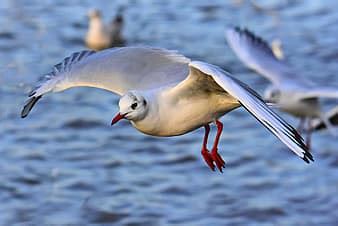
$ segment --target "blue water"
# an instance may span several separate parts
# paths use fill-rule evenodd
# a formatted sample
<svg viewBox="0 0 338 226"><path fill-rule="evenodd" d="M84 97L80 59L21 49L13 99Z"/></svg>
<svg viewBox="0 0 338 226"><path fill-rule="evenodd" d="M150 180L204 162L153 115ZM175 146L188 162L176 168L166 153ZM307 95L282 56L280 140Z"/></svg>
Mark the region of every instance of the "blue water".
<svg viewBox="0 0 338 226"><path fill-rule="evenodd" d="M129 45L147 45L176 49L193 59L203 60L223 67L262 93L268 83L242 65L227 46L224 37L224 28L230 24L247 26L270 41L277 38L281 40L286 58L300 73L294 76L304 76L323 85L329 84L338 88L338 14L336 1L255 1L260 7L254 6L248 1L148 1L144 0L116 1L47 1L1 0L0 5L0 214L0 225L82 225L91 224L149 226L156 225L175 225L194 226L219 225L337 225L338 219L338 144L337 139L325 132L316 133L313 137L313 152L315 163L308 165L294 155L279 141L242 109L235 110L222 119L225 131L218 147L227 164L223 174L209 170L200 155L203 128L181 137L155 138L140 133L124 121L110 128L110 120L117 110L118 97L101 90L80 88L46 96L37 105L26 120L18 117L28 93L40 75L50 70L51 66L71 53L85 48L82 41L87 27L86 13L91 8L101 8L106 21L113 17L118 7L125 6L125 26L124 35ZM296 126L298 121L284 114L286 119Z"/></svg>

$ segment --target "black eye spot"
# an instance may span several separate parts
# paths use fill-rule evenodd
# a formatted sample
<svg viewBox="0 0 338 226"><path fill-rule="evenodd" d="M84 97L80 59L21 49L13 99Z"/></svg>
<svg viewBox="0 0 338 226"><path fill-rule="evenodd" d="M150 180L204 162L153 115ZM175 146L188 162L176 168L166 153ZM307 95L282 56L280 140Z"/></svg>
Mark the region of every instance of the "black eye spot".
<svg viewBox="0 0 338 226"><path fill-rule="evenodd" d="M146 100L143 100L143 105L146 105L147 104Z"/></svg>
<svg viewBox="0 0 338 226"><path fill-rule="evenodd" d="M133 103L131 106L132 109L135 110L137 106L137 103Z"/></svg>

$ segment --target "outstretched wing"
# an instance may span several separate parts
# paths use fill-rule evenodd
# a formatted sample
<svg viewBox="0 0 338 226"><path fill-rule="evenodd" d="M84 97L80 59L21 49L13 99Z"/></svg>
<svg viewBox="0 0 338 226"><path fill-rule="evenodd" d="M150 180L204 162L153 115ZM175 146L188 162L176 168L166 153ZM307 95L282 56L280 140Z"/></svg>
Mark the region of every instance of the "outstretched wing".
<svg viewBox="0 0 338 226"><path fill-rule="evenodd" d="M292 68L284 61L278 60L273 53L268 43L261 38L257 36L250 31L246 29L241 29L238 27L227 29L225 33L226 39L229 45L241 61L249 68L255 71L263 76L269 80L273 83L278 86L279 85L287 80L292 79L293 83L296 83L297 81L295 77L296 73L292 71ZM296 85L302 85L302 83Z"/></svg>
<svg viewBox="0 0 338 226"><path fill-rule="evenodd" d="M321 97L334 98L338 98L338 89L322 87L316 87L310 82L295 76L297 75L287 63L276 58L267 42L250 31L246 29L235 28L226 29L226 38L230 46L242 62L249 68L254 70L278 86L282 86L290 88L295 91L295 98L300 99L304 99Z"/></svg>
<svg viewBox="0 0 338 226"><path fill-rule="evenodd" d="M197 69L207 75L211 76L216 83L221 87L228 93L239 101L244 108L250 113L271 132L276 136L294 152L306 162L309 163L309 160L313 161L313 157L308 151L308 149L304 142L302 138L295 129L282 119L281 117L271 110L256 92L240 81L234 78L220 68L216 66L202 62L194 61L189 64L191 68L192 67Z"/></svg>
<svg viewBox="0 0 338 226"><path fill-rule="evenodd" d="M184 79L189 71L188 64L190 60L176 52L163 49L144 47L125 47L121 48L113 48L98 52L88 51L77 52L66 58L60 63L54 66L53 71L47 74L35 89L29 95L30 98L22 111L21 116L26 117L39 98L45 93L61 91L73 87L84 86L105 89L120 95L129 90L142 90L155 88L178 82Z"/></svg>

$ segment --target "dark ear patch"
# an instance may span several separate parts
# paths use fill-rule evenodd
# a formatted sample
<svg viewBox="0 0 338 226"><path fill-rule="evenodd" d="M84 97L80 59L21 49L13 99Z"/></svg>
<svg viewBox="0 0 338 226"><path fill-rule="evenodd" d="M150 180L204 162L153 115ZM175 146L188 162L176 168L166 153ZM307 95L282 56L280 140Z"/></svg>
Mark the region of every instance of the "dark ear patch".
<svg viewBox="0 0 338 226"><path fill-rule="evenodd" d="M128 94L127 92L127 96L129 96L132 100L134 102L138 101L136 97L133 93L129 92Z"/></svg>
<svg viewBox="0 0 338 226"><path fill-rule="evenodd" d="M21 118L25 118L29 113L36 103L36 102L43 96L41 95L36 97L32 97L28 100L27 104L26 104L21 112Z"/></svg>

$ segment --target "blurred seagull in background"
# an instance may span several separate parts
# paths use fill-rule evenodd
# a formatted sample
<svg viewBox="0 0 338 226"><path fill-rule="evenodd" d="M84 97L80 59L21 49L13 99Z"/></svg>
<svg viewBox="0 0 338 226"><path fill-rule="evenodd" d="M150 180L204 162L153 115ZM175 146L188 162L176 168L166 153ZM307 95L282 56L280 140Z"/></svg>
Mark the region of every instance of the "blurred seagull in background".
<svg viewBox="0 0 338 226"><path fill-rule="evenodd" d="M122 8L119 8L118 12L112 21L110 27L109 27L111 42L111 47L120 47L124 45L125 43L125 41L122 35L122 30L124 25L124 21L123 14L124 8L120 7Z"/></svg>
<svg viewBox="0 0 338 226"><path fill-rule="evenodd" d="M101 13L99 10L93 9L95 10L90 10L88 14L89 20L89 25L87 34L85 40L86 44L90 49L99 50L107 48L109 48L111 44L111 37L108 29L105 25L102 20Z"/></svg>
<svg viewBox="0 0 338 226"><path fill-rule="evenodd" d="M316 85L300 77L296 71L284 61L280 60L276 57L268 44L262 38L257 36L247 29L242 29L238 27L234 27L226 30L225 34L227 42L239 59L249 68L260 74L271 82L272 86L268 87L265 93L265 100L271 102L276 103L279 109L301 119L298 131L303 131L304 124L307 120L307 128L304 129L307 133L307 146L310 146L312 128L311 125L313 119L320 119L330 131L334 134L330 121L326 114L321 109L319 99L323 97L330 98L338 98L338 89L334 88L324 87Z"/></svg>
<svg viewBox="0 0 338 226"><path fill-rule="evenodd" d="M100 50L108 48L115 46L121 46L124 44L124 40L122 36L123 22L124 24L122 13L122 9L119 9L117 14L109 26L106 26L103 21L101 13L98 9L94 9L89 11L88 15L89 19L89 24L88 31L85 38L85 42L88 48L95 50Z"/></svg>
<svg viewBox="0 0 338 226"><path fill-rule="evenodd" d="M201 61L192 61L184 56L179 54L175 51L145 47L123 47L104 50L99 52L89 51L75 52L60 63L54 66L53 71L47 74L44 80L29 94L29 98L21 113L22 118L26 117L36 102L44 95L50 92L57 92L74 87L84 86L104 89L122 96L119 101L119 111L112 121L112 125L123 119L129 120L134 127L143 133L155 136L178 136L189 132L201 127L205 127L205 134L201 153L208 166L214 171L216 166L221 172L225 164L218 152L218 144L224 126L218 119L225 114L241 106L243 107L296 154L306 162L314 161L303 140L296 130L270 109L257 93L246 85L218 67ZM215 123L217 127L217 134L211 151L207 150L207 145L210 128L209 123Z"/></svg>

